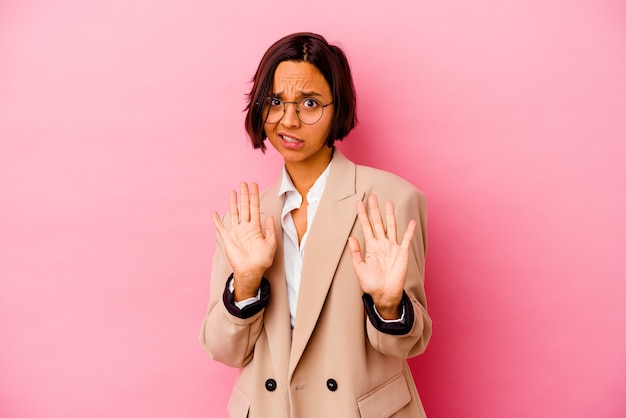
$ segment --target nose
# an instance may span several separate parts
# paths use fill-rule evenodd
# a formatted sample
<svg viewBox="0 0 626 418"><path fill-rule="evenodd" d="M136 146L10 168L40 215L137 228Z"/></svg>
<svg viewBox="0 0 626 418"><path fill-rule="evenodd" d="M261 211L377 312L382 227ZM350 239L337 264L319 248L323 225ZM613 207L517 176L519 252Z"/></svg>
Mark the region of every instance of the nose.
<svg viewBox="0 0 626 418"><path fill-rule="evenodd" d="M300 125L300 121L297 114L297 107L296 103L286 102L284 105L284 114L282 120L281 118L281 123L285 126L292 127L296 127Z"/></svg>

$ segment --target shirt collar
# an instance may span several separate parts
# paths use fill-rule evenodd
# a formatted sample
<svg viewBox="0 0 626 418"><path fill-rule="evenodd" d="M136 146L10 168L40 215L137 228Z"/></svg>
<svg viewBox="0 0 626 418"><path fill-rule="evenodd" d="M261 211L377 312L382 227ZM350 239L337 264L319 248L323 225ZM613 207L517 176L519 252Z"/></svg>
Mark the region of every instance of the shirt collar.
<svg viewBox="0 0 626 418"><path fill-rule="evenodd" d="M278 196L282 196L284 194L288 192L295 191L297 191L291 180L291 179L287 172L285 165L283 165L281 173L281 182L278 193Z"/></svg>
<svg viewBox="0 0 626 418"><path fill-rule="evenodd" d="M332 159L326 168L318 178L310 189L306 197L308 202L319 201L326 186L332 163ZM277 196L281 196L290 192L297 192L297 191L286 169L285 165L282 166L281 182Z"/></svg>

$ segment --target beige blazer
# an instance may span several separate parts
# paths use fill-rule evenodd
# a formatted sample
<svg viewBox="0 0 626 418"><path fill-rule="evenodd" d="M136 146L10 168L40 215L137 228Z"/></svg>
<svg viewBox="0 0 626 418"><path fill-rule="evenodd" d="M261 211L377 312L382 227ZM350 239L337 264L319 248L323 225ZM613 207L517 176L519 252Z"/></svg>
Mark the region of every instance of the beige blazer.
<svg viewBox="0 0 626 418"><path fill-rule="evenodd" d="M279 181L261 194L261 217L274 216L278 243L273 265L264 273L271 287L269 300L264 310L247 319L237 318L228 312L222 300L225 283L232 271L219 239L213 261L210 298L207 315L202 322L200 341L213 360L240 369L227 409L231 418L289 418L349 418L426 417L406 360L423 352L431 336L431 321L427 311L423 280L426 245L426 204L423 194L407 182L389 173L351 163L336 148L327 185L308 235L304 256L296 320L292 335L283 265L281 217L283 198L278 196ZM360 286L355 276L347 243L349 235L357 237L364 248L363 235L356 214L356 201L365 199L370 194L376 194L381 204L390 200L395 203L399 238L413 218L418 224L412 245L405 291L413 306L415 317L411 331L404 335L392 335L380 332L372 324L365 313Z"/></svg>

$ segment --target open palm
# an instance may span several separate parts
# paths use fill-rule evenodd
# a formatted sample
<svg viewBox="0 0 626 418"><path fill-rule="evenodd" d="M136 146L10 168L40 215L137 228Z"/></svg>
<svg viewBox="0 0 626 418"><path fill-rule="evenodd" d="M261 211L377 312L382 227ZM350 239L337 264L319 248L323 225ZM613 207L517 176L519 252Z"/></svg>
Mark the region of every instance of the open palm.
<svg viewBox="0 0 626 418"><path fill-rule="evenodd" d="M272 217L266 218L263 229L260 220L260 198L257 184L252 183L249 190L247 183L241 183L240 188L241 202L237 202L237 192L231 191L229 195L229 206L230 226L226 228L216 212L212 212L212 217L223 243L225 252L233 270L235 279L236 293L247 295L256 294L263 274L267 268L271 266L276 248L274 221Z"/></svg>
<svg viewBox="0 0 626 418"><path fill-rule="evenodd" d="M368 201L371 214L371 219L367 214L364 203L358 201L357 208L358 219L364 234L365 252L363 256L358 239L352 237L348 240L355 273L363 291L371 296L378 311L386 319L395 319L402 296L407 274L410 243L416 228L415 220L410 221L401 243L397 242L397 231L393 202L386 203L386 217L387 229L385 227L376 196L370 195Z"/></svg>

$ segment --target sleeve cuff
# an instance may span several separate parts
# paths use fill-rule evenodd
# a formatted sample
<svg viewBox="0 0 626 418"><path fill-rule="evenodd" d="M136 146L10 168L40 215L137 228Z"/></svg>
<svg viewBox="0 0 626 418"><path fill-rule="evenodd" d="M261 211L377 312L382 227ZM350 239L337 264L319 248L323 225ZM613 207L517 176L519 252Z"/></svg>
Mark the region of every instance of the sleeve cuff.
<svg viewBox="0 0 626 418"><path fill-rule="evenodd" d="M382 317L378 311L375 305L373 307L374 311L380 320L386 323L399 323L404 322L405 316L405 306L401 305L402 312L400 317L399 319L387 320L383 318ZM240 303L246 302L246 301L254 299L255 298L251 298L241 302Z"/></svg>
<svg viewBox="0 0 626 418"><path fill-rule="evenodd" d="M264 277L262 278L257 298L253 298L237 303L234 299L234 295L231 289L231 284L233 280L233 274L231 273L226 283L223 295L223 302L229 313L238 318L245 319L252 317L264 309L269 299L270 289L270 285L269 280ZM238 304L241 308L237 306Z"/></svg>
<svg viewBox="0 0 626 418"><path fill-rule="evenodd" d="M392 335L404 335L410 332L413 326L414 316L413 306L406 292L403 292L401 303L403 313L400 320L386 321L382 319L376 310L372 297L366 293L363 294L363 300L365 309L369 319L372 324L378 331Z"/></svg>
<svg viewBox="0 0 626 418"><path fill-rule="evenodd" d="M260 300L261 288L259 287L258 291L256 296L237 302L238 301L234 301L234 304L237 308L242 309L249 305ZM234 293L234 285L233 280L229 280L228 290L230 293Z"/></svg>

